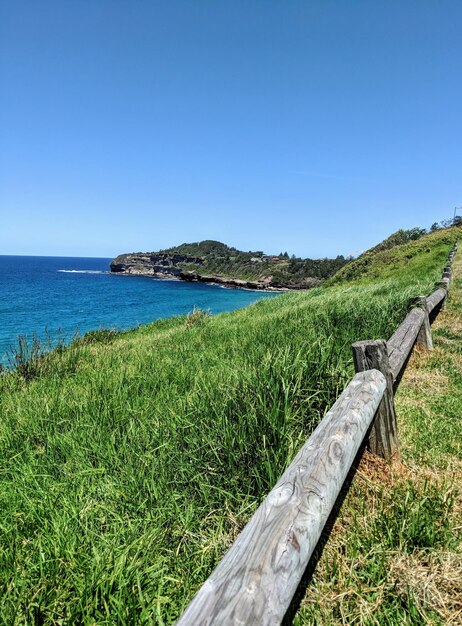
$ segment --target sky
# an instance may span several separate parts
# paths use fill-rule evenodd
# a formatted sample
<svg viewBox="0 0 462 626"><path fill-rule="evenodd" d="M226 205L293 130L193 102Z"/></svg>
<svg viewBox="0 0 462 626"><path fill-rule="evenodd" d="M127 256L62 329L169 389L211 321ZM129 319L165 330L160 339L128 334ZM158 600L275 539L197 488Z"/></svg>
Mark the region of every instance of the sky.
<svg viewBox="0 0 462 626"><path fill-rule="evenodd" d="M424 227L454 215L454 207L461 205L462 127L462 2L458 0L277 0L0 0L0 254L15 254L112 257L123 252L156 250L184 242L215 238L244 250L285 251L305 258L355 254L380 241L399 228Z"/></svg>

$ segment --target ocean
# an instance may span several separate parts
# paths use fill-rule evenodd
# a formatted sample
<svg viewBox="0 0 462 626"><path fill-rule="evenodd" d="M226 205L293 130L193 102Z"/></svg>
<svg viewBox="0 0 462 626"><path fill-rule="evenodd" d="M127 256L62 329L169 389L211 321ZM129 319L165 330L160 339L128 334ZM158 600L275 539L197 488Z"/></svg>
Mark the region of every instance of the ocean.
<svg viewBox="0 0 462 626"><path fill-rule="evenodd" d="M127 329L158 319L190 312L195 307L218 313L246 306L260 299L272 297L276 294L224 288L216 285L110 274L109 269L110 259L104 258L0 256L0 363L8 365L8 356L15 347L19 335L46 340L49 336L54 343L59 339L68 343L77 331L81 335L88 331L102 328Z"/></svg>

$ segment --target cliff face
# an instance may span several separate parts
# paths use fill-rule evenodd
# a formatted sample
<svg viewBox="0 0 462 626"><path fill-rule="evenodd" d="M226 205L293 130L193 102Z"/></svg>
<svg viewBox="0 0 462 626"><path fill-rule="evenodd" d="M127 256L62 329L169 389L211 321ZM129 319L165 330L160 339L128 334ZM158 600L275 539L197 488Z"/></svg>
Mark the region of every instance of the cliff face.
<svg viewBox="0 0 462 626"><path fill-rule="evenodd" d="M199 271L204 264L204 258L172 253L133 253L120 255L111 261L110 268L113 273L143 276L149 276L159 278L175 278L190 282L204 282L220 284L233 288L265 289L284 290L286 286L272 284L272 276L268 276L256 281L251 281L237 278L220 276L209 274L206 270L203 272ZM195 269L185 269L191 265L195 265Z"/></svg>
<svg viewBox="0 0 462 626"><path fill-rule="evenodd" d="M262 251L243 251L214 240L206 240L201 242L187 243L156 252L123 254L111 261L111 271L115 273L162 278L175 278L187 281L211 282L237 288L262 289L269 290L308 289L319 285L346 263L344 257L317 259L304 259L293 256L289 257L287 252L269 256Z"/></svg>
<svg viewBox="0 0 462 626"><path fill-rule="evenodd" d="M111 272L138 275L161 277L176 277L181 278L182 270L180 265L185 264L203 265L203 259L199 257L194 257L185 255L165 253L133 253L119 255L110 263Z"/></svg>

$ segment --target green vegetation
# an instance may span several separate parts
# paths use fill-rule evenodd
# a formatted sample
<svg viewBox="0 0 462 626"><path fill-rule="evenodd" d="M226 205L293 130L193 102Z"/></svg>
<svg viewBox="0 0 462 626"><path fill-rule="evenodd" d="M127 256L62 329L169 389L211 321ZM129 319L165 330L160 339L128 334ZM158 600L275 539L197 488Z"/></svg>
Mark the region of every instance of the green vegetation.
<svg viewBox="0 0 462 626"><path fill-rule="evenodd" d="M427 232L426 228L415 227L410 229L400 229L378 244L365 252L366 255L375 254L379 252L417 240L424 236ZM452 219L445 220L439 224L440 223L434 223L430 228L429 232L434 232L440 229L449 228L453 226L460 226L462 223L462 219L460 216L456 216Z"/></svg>
<svg viewBox="0 0 462 626"><path fill-rule="evenodd" d="M456 256L455 275L447 308L433 324L434 351L414 352L396 396L396 405L401 447L401 462L390 465L370 455L364 457L336 524L295 621L299 624L417 625L428 624L440 625L459 624L462 608L461 584L462 578L462 423L462 345L459 337L462 326L462 260Z"/></svg>
<svg viewBox="0 0 462 626"><path fill-rule="evenodd" d="M351 261L337 272L327 283L331 285L359 279L368 279L374 281L378 279L391 278L397 273L412 272L414 257L431 253L431 245L432 237L438 234L444 236L448 229L436 231L433 235L421 235L415 239L404 237L407 242L400 244L393 243L395 235L399 241L401 239L400 232L410 233L418 229L412 231L399 231L383 242L385 245L380 244L370 251L366 252L357 258Z"/></svg>
<svg viewBox="0 0 462 626"><path fill-rule="evenodd" d="M171 623L176 619L352 374L350 343L362 339L389 336L404 316L410 298L430 291L439 276L455 236L454 230L440 230L394 250L396 262L392 265L379 256L362 271L360 280L274 297L233 313L211 316L199 311L120 334L109 332L94 333L39 359L32 377L17 371L0 376L0 624L130 624ZM404 545L408 555L436 544L451 548L451 520L440 524L438 511L448 510L450 498L423 485L409 501L401 497L402 519L413 518L411 535L404 524L386 539L395 550ZM390 616L405 614L402 602L396 610L390 605ZM376 494L377 507L394 503ZM372 533L365 547L377 544ZM364 582L373 575L364 569Z"/></svg>
<svg viewBox="0 0 462 626"><path fill-rule="evenodd" d="M259 281L272 276L271 284L275 287L282 286L305 288L319 285L323 279L330 277L342 267L347 261L343 256L339 256L335 259L302 259L294 256L290 258L287 252L281 253L277 256L271 255L265 255L262 251L244 252L217 241L207 240L197 243L184 244L161 251L162 253L177 254L200 258L202 263L178 263L179 267L186 271L194 271L201 274L237 278L253 281Z"/></svg>
<svg viewBox="0 0 462 626"><path fill-rule="evenodd" d="M416 227L408 230L401 229L391 235L386 239L366 252L372 254L395 247L395 246L404 244L419 239L426 234L426 229Z"/></svg>
<svg viewBox="0 0 462 626"><path fill-rule="evenodd" d="M441 481L427 470L405 466L391 467L366 454L361 464L335 527L295 620L297 626L308 624L357 624L371 626L393 625L458 624L457 617L460 613L460 583L462 571L460 525L461 517L456 508L456 497L460 495L460 488L448 479Z"/></svg>

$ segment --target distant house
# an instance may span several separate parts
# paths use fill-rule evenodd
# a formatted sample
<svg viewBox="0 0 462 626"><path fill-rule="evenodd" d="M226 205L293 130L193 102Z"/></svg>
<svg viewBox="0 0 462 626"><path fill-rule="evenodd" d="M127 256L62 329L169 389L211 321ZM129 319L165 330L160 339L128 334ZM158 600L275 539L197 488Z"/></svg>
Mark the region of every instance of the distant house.
<svg viewBox="0 0 462 626"><path fill-rule="evenodd" d="M271 260L274 261L279 261L280 259L280 257L272 257Z"/></svg>
<svg viewBox="0 0 462 626"><path fill-rule="evenodd" d="M262 257L251 257L250 261L254 263L257 262L261 263L262 261Z"/></svg>

